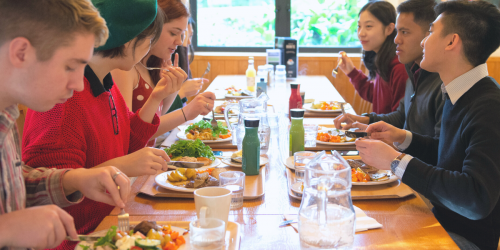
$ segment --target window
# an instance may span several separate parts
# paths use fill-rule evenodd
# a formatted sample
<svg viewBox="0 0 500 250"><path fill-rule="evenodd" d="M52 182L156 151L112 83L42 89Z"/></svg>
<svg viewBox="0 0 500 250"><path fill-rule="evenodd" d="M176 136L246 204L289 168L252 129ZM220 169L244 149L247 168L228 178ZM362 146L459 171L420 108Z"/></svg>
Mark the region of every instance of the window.
<svg viewBox="0 0 500 250"><path fill-rule="evenodd" d="M298 40L300 52L335 52L341 50L352 52L359 52L361 47L356 34L358 11L370 0L190 0L192 15L196 23L196 28L193 41L196 51L234 51L263 52L268 48L273 48L275 36L291 37Z"/></svg>

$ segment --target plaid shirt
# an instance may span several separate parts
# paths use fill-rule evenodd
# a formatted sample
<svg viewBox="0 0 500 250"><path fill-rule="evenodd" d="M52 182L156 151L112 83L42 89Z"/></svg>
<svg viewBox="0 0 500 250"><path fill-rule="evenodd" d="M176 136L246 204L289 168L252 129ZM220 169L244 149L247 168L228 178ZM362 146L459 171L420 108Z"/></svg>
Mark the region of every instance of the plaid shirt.
<svg viewBox="0 0 500 250"><path fill-rule="evenodd" d="M39 168L35 169L25 165L21 160L21 152L16 120L19 116L19 111L17 105L13 105L0 112L0 215L25 208L27 206L54 204L63 207L69 206L80 202L84 198L79 191L66 198L62 182L62 178L65 173L70 170L66 169L62 170L45 168Z"/></svg>

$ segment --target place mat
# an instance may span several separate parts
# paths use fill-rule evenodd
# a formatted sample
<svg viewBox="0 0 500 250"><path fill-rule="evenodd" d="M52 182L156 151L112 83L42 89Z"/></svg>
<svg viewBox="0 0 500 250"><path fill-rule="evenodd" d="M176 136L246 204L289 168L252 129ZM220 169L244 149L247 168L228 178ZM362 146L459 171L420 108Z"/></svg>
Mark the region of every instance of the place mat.
<svg viewBox="0 0 500 250"><path fill-rule="evenodd" d="M364 211L358 207L353 205L355 212L356 215L355 232L359 232L364 231L371 229L375 229L382 228L383 225L376 221L374 218L368 217ZM285 220L293 220L297 221L297 215L284 215ZM297 222L293 222L293 223L288 224L293 227L298 231L298 224Z"/></svg>
<svg viewBox="0 0 500 250"><path fill-rule="evenodd" d="M233 141L225 141L227 142L216 143L212 143L208 145L210 148L215 149L236 149L237 151L237 145L233 145L232 142Z"/></svg>
<svg viewBox="0 0 500 250"><path fill-rule="evenodd" d="M325 112L314 112L306 110L304 114L304 118L332 118L332 119L342 114L341 112L329 112L331 113Z"/></svg>
<svg viewBox="0 0 500 250"><path fill-rule="evenodd" d="M367 186L352 186L351 192L351 196L352 200L380 199L386 199L403 198L414 194L413 190L405 184L404 184L399 180L386 184ZM288 192L290 197L301 200L302 196L291 189L292 185L295 181L295 174L288 168L286 168L287 181L288 185Z"/></svg>
<svg viewBox="0 0 500 250"><path fill-rule="evenodd" d="M156 197L162 197L185 198L194 198L194 194L192 193L181 192L170 190L165 189L159 186L155 183L155 179L156 175L150 175L141 188L139 192L149 196ZM259 198L264 195L265 171L266 166L260 167L260 174L253 176L245 176L245 187L243 196L245 200L249 200ZM241 171L241 168L231 167L227 167L227 170L232 171ZM219 165L223 166L224 164Z"/></svg>

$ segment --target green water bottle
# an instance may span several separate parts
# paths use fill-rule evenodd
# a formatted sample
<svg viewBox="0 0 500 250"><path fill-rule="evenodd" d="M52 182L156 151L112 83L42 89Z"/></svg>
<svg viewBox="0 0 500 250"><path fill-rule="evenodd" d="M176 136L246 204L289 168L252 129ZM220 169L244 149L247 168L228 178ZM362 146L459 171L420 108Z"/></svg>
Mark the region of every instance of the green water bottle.
<svg viewBox="0 0 500 250"><path fill-rule="evenodd" d="M244 120L245 128L245 135L243 139L242 146L242 170L247 176L252 175L259 175L260 163L260 142L258 134L259 118L247 118Z"/></svg>
<svg viewBox="0 0 500 250"><path fill-rule="evenodd" d="M289 141L290 145L289 156L293 156L295 152L303 151L305 150L304 133L303 121L305 109L292 109L290 110L291 122Z"/></svg>

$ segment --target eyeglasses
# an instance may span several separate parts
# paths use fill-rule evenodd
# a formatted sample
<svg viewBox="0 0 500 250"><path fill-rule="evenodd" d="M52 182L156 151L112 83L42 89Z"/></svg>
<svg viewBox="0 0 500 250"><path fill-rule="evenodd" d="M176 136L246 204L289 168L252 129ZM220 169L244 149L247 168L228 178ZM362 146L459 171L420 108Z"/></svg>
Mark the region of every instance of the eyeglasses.
<svg viewBox="0 0 500 250"><path fill-rule="evenodd" d="M109 104L111 112L111 117L113 125L114 133L116 135L118 135L119 131L118 123L117 112L114 102L114 100L112 95L110 92L109 99Z"/></svg>

